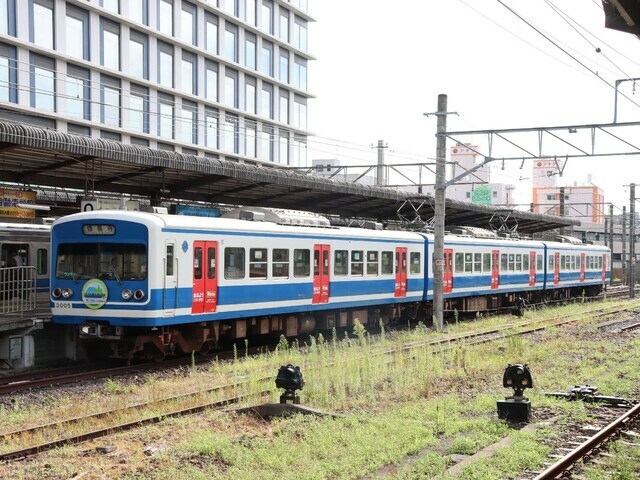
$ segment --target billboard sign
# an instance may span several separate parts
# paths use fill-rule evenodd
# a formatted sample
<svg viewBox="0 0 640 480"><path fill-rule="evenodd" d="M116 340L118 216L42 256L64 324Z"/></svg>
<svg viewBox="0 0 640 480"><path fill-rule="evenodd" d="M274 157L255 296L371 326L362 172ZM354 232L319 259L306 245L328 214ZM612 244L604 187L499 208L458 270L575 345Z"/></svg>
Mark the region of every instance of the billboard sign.
<svg viewBox="0 0 640 480"><path fill-rule="evenodd" d="M18 204L35 205L36 203L36 192L31 191L4 189L0 189L0 197L1 201L0 210L0 217L20 218L31 219L35 218L35 210L18 207Z"/></svg>

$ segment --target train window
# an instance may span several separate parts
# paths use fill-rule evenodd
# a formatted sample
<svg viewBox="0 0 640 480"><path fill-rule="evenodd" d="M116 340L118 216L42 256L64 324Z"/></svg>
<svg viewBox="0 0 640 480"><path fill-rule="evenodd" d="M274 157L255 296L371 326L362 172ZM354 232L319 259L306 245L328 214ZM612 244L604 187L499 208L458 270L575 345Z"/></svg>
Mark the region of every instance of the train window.
<svg viewBox="0 0 640 480"><path fill-rule="evenodd" d="M245 249L236 247L226 247L224 253L224 265L225 279L243 279L245 276Z"/></svg>
<svg viewBox="0 0 640 480"><path fill-rule="evenodd" d="M371 275L378 276L378 251L367 251L367 275Z"/></svg>
<svg viewBox="0 0 640 480"><path fill-rule="evenodd" d="M511 271L515 271L515 254L509 254L508 257L509 262L508 263L508 270Z"/></svg>
<svg viewBox="0 0 640 480"><path fill-rule="evenodd" d="M455 271L456 273L463 272L464 270L464 253L456 253L455 256Z"/></svg>
<svg viewBox="0 0 640 480"><path fill-rule="evenodd" d="M56 278L88 279L95 278L119 280L144 280L147 276L147 250L145 245L139 244L92 243L76 243L72 244L61 244L58 248L56 262Z"/></svg>
<svg viewBox="0 0 640 480"><path fill-rule="evenodd" d="M554 269L555 265L555 255L551 254L549 257L549 269Z"/></svg>
<svg viewBox="0 0 640 480"><path fill-rule="evenodd" d="M581 256L576 256L576 269L580 270L581 268Z"/></svg>
<svg viewBox="0 0 640 480"><path fill-rule="evenodd" d="M403 251L401 254L402 259L401 264L401 273L404 275L406 275L407 271L407 253Z"/></svg>
<svg viewBox="0 0 640 480"><path fill-rule="evenodd" d="M482 270L482 254L480 253L475 253L474 256L474 272L481 272Z"/></svg>
<svg viewBox="0 0 640 480"><path fill-rule="evenodd" d="M522 257L522 267L523 271L528 271L529 269L529 256L528 254L524 254Z"/></svg>
<svg viewBox="0 0 640 480"><path fill-rule="evenodd" d="M37 275L43 275L47 274L48 270L48 251L45 249L37 249Z"/></svg>
<svg viewBox="0 0 640 480"><path fill-rule="evenodd" d="M322 254L322 266L323 264L322 272L323 276L328 276L329 274L329 251L325 249Z"/></svg>
<svg viewBox="0 0 640 480"><path fill-rule="evenodd" d="M387 251L383 251L381 254L381 272L384 276L384 274L393 274L393 252Z"/></svg>
<svg viewBox="0 0 640 480"><path fill-rule="evenodd" d="M603 261L602 257L598 257L598 267L596 268L601 269L603 268Z"/></svg>
<svg viewBox="0 0 640 480"><path fill-rule="evenodd" d="M411 252L410 255L410 273L413 274L419 274L421 270L420 253L421 252Z"/></svg>
<svg viewBox="0 0 640 480"><path fill-rule="evenodd" d="M503 271L503 272L508 270L508 267L507 254L502 254L501 257L501 271Z"/></svg>
<svg viewBox="0 0 640 480"><path fill-rule="evenodd" d="M216 279L216 247L207 247L207 279ZM172 261L173 264L173 258Z"/></svg>
<svg viewBox="0 0 640 480"><path fill-rule="evenodd" d="M487 253L483 254L483 271L488 273L491 269L491 255L490 253Z"/></svg>
<svg viewBox="0 0 640 480"><path fill-rule="evenodd" d="M289 278L289 249L273 249L272 277L277 278Z"/></svg>
<svg viewBox="0 0 640 480"><path fill-rule="evenodd" d="M566 270L566 260L567 256L563 255L561 257L561 264L560 269L562 270Z"/></svg>
<svg viewBox="0 0 640 480"><path fill-rule="evenodd" d="M194 250L194 258L193 263L194 279L202 279L202 269L203 251L202 247L196 247Z"/></svg>
<svg viewBox="0 0 640 480"><path fill-rule="evenodd" d="M310 250L306 249L294 249L294 277L308 277L310 274Z"/></svg>
<svg viewBox="0 0 640 480"><path fill-rule="evenodd" d="M515 260L514 271L522 271L523 267L522 256L521 254L516 254L515 256Z"/></svg>
<svg viewBox="0 0 640 480"><path fill-rule="evenodd" d="M348 250L336 250L334 253L334 275L348 275Z"/></svg>
<svg viewBox="0 0 640 480"><path fill-rule="evenodd" d="M250 278L255 279L267 279L267 248L250 248L249 270L249 274Z"/></svg>
<svg viewBox="0 0 640 480"><path fill-rule="evenodd" d="M351 251L351 275L362 276L363 274L363 251Z"/></svg>
<svg viewBox="0 0 640 480"><path fill-rule="evenodd" d="M469 253L465 253L465 272L472 272L473 270L473 254Z"/></svg>
<svg viewBox="0 0 640 480"><path fill-rule="evenodd" d="M314 277L317 277L320 273L320 250L314 250L314 260L313 273Z"/></svg>
<svg viewBox="0 0 640 480"><path fill-rule="evenodd" d="M167 244L166 247L166 276L173 276L174 274L174 245L172 244Z"/></svg>
<svg viewBox="0 0 640 480"><path fill-rule="evenodd" d="M543 267L543 260L542 255L537 255L537 263L536 268L538 271L542 271Z"/></svg>

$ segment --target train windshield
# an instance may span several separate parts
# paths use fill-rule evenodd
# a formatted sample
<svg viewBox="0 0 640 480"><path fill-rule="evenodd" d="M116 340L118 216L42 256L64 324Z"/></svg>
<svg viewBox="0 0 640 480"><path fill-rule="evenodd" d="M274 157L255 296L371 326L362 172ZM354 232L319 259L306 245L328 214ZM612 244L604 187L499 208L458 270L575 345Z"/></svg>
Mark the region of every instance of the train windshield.
<svg viewBox="0 0 640 480"><path fill-rule="evenodd" d="M147 276L147 250L145 245L137 244L88 243L80 244L60 244L58 248L56 266L56 277L60 279L88 279L92 278L113 279L119 282L125 280L144 280Z"/></svg>

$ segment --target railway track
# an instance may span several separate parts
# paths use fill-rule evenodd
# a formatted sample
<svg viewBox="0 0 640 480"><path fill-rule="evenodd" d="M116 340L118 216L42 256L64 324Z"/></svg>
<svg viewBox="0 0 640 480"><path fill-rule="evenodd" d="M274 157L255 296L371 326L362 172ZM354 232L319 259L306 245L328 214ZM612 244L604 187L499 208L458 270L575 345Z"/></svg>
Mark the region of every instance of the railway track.
<svg viewBox="0 0 640 480"><path fill-rule="evenodd" d="M225 384L146 402L138 403L115 409L103 411L84 416L66 419L8 432L0 433L0 452L0 461L11 461L40 453L64 445L76 444L160 421L164 418L191 414L236 403L244 399L263 396L272 392L272 385L267 387L268 382L273 382L274 377L273 373L264 373L259 378L250 380L243 378L233 380ZM435 353L454 348L461 344L478 344L539 331L550 327L576 322L576 314L567 314L560 319L533 322L517 322L498 328L466 334L461 334L423 342L412 342L393 349L386 349L380 354L407 353L413 349L429 345ZM624 310L609 306L590 313L601 316L614 314ZM329 367L331 363L324 365L306 365L305 370ZM38 444L33 439L41 439Z"/></svg>
<svg viewBox="0 0 640 480"><path fill-rule="evenodd" d="M601 427L583 427L581 432L571 441L567 442L566 447L560 448L554 457L557 461L535 476L533 480L549 480L572 477L577 467L586 461L597 461L597 457L607 453L603 451L608 443L621 437L625 436L633 438L637 445L640 434L638 430L640 423L640 403L616 416L610 411L600 413L595 421L601 424ZM574 440L582 440L581 442Z"/></svg>

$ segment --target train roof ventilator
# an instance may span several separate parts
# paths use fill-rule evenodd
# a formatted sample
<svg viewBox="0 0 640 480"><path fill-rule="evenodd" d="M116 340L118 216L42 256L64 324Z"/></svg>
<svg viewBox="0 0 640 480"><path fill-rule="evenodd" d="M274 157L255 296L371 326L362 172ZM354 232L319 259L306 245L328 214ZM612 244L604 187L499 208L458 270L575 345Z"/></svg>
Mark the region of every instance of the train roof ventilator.
<svg viewBox="0 0 640 480"><path fill-rule="evenodd" d="M513 396L507 397L503 400L497 402L498 417L512 423L530 422L531 418L531 403L529 399L524 396L524 390L528 388L533 388L533 384L532 375L528 365L517 364L513 365L509 364L505 370L503 377L503 386L514 390Z"/></svg>

